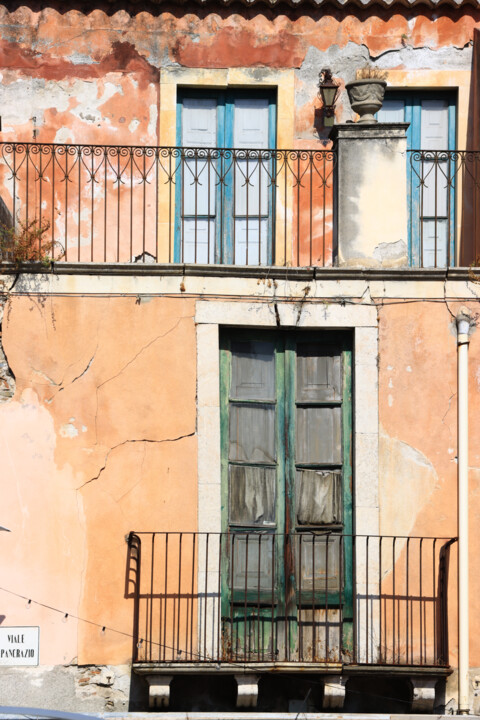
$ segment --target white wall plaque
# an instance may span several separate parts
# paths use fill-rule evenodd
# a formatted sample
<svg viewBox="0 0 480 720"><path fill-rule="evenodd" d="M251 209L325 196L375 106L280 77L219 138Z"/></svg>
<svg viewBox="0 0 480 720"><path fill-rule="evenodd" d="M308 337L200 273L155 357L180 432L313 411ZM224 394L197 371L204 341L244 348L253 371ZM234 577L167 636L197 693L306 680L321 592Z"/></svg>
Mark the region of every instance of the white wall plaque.
<svg viewBox="0 0 480 720"><path fill-rule="evenodd" d="M0 665L18 666L23 665L33 665L35 666L39 664L39 627L26 627L19 626L15 627L0 627Z"/></svg>

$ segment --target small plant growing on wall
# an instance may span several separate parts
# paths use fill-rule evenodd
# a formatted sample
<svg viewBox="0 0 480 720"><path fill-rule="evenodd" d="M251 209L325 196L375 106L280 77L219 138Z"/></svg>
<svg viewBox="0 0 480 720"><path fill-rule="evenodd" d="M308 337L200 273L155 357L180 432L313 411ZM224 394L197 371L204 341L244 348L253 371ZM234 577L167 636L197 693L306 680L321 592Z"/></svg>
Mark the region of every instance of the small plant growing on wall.
<svg viewBox="0 0 480 720"><path fill-rule="evenodd" d="M50 229L50 222L35 219L28 222L20 222L14 227L0 226L0 260L12 262L18 267L25 263L38 263L45 267L49 267L53 261L59 260L64 254L64 249L58 241L49 240L45 237Z"/></svg>
<svg viewBox="0 0 480 720"><path fill-rule="evenodd" d="M388 77L388 71L368 65L367 65L362 68L357 69L356 74L356 80L377 80L386 81Z"/></svg>

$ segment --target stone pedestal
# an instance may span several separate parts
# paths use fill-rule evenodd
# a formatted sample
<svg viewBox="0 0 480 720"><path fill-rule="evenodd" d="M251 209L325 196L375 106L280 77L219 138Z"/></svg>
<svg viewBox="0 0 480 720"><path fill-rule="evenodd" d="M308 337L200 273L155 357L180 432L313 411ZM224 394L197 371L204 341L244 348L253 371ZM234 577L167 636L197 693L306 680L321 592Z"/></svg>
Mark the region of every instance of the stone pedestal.
<svg viewBox="0 0 480 720"><path fill-rule="evenodd" d="M349 123L334 126L330 134L335 143L337 158L335 181L335 198L334 229L337 259L339 266L391 268L405 266L408 262L407 202L407 174L406 131L409 123L381 123L366 125Z"/></svg>

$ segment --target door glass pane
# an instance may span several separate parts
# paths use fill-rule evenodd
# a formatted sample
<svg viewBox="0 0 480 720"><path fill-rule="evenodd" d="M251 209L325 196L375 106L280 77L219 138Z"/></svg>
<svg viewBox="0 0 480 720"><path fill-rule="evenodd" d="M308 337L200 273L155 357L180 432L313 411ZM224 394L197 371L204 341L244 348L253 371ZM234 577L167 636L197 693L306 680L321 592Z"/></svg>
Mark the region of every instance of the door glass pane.
<svg viewBox="0 0 480 720"><path fill-rule="evenodd" d="M341 473L337 471L328 471L299 469L296 473L296 513L297 525L316 525L339 524L343 522L342 513Z"/></svg>
<svg viewBox="0 0 480 720"><path fill-rule="evenodd" d="M271 406L256 406L236 404L230 404L230 444L229 459L233 460L254 463L275 463L275 408Z"/></svg>
<svg viewBox="0 0 480 720"><path fill-rule="evenodd" d="M231 524L247 526L275 525L276 492L275 485L276 472L274 468L236 466L229 466L229 515Z"/></svg>
<svg viewBox="0 0 480 720"><path fill-rule="evenodd" d="M296 446L297 451L296 458L297 463L325 463L338 464L342 463L341 450L341 408L315 407L309 408L297 407Z"/></svg>
<svg viewBox="0 0 480 720"><path fill-rule="evenodd" d="M241 590L259 591L271 590L274 577L274 553L275 535L248 533L250 534L236 533L231 536L232 545L231 550L232 565L231 570L234 589Z"/></svg>
<svg viewBox="0 0 480 720"><path fill-rule="evenodd" d="M340 537L336 535L308 535L300 533L295 538L295 562L297 581L297 591L313 590L318 591L338 592L340 588L340 552L341 548Z"/></svg>
<svg viewBox="0 0 480 720"><path fill-rule="evenodd" d="M342 397L341 362L338 347L322 345L318 343L299 343L297 349L297 382L296 397L298 402L321 402L340 401Z"/></svg>
<svg viewBox="0 0 480 720"><path fill-rule="evenodd" d="M255 400L275 400L275 367L274 344L269 342L249 341L233 341L231 346L232 350L232 380L230 394L232 398Z"/></svg>

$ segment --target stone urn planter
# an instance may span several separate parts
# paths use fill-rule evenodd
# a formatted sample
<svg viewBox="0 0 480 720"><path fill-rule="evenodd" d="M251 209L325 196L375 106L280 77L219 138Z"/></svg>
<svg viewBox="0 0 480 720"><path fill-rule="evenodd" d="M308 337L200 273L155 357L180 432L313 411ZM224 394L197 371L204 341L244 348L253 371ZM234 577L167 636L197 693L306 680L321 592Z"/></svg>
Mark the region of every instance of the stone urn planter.
<svg viewBox="0 0 480 720"><path fill-rule="evenodd" d="M346 88L352 109L361 116L357 123L364 124L378 123L373 114L380 110L384 101L385 89L387 84L385 80L374 78L368 78L366 79L359 79L347 84Z"/></svg>

